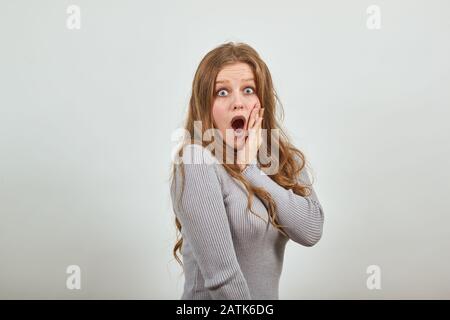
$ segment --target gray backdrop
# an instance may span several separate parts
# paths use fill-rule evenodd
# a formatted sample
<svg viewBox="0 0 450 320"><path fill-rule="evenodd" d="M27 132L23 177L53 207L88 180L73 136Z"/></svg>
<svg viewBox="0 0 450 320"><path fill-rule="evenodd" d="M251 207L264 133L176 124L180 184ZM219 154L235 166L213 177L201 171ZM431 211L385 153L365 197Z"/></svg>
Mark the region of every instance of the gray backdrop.
<svg viewBox="0 0 450 320"><path fill-rule="evenodd" d="M450 298L449 171L450 44L449 1L277 1L124 1L36 1L0 0L0 298L124 299L179 299L183 285L182 271L170 255L175 237L168 183L172 132L183 123L194 73L203 55L225 41L242 41L254 46L268 65L285 109L285 125L295 145L305 153L314 171L314 186L326 213L323 239L312 249L289 242L280 287L280 299ZM69 290L66 286L68 265L81 267L81 290ZM370 290L366 283L369 265L380 266L381 288ZM68 5L80 6L81 29L67 28ZM371 4L381 9L381 29L370 29L366 23L371 14L366 11Z"/></svg>

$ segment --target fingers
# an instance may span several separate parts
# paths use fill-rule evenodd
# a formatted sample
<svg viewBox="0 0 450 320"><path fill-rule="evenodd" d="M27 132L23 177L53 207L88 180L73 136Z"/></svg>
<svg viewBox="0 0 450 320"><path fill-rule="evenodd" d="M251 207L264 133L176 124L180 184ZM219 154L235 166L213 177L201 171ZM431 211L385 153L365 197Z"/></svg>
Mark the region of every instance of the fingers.
<svg viewBox="0 0 450 320"><path fill-rule="evenodd" d="M261 108L259 111L259 117L263 117L264 112L264 108Z"/></svg>
<svg viewBox="0 0 450 320"><path fill-rule="evenodd" d="M258 116L257 114L256 119L253 128L258 130L261 129L262 125L264 110L264 108L263 108L258 111Z"/></svg>
<svg viewBox="0 0 450 320"><path fill-rule="evenodd" d="M244 163L248 163L256 159L258 151L262 143L262 126L264 110L258 102L254 107L250 113L249 120L248 118L247 125L248 135L245 139L245 147L238 152L239 161L244 161Z"/></svg>
<svg viewBox="0 0 450 320"><path fill-rule="evenodd" d="M252 110L249 117L247 127L247 129L252 129L255 123L256 119L257 111L259 110L258 108L258 104L256 104Z"/></svg>
<svg viewBox="0 0 450 320"><path fill-rule="evenodd" d="M253 129L256 124L257 126L259 119L260 115L262 114L261 111L262 110L259 103L257 103L250 113L250 116L248 122L247 129Z"/></svg>
<svg viewBox="0 0 450 320"><path fill-rule="evenodd" d="M264 108L262 108L259 113L259 117L258 118L256 127L257 129L257 143L258 149L261 144L262 140L262 125L264 110Z"/></svg>
<svg viewBox="0 0 450 320"><path fill-rule="evenodd" d="M264 108L261 108L259 111L259 115L258 119L259 121L259 125L261 128L262 120L263 120Z"/></svg>

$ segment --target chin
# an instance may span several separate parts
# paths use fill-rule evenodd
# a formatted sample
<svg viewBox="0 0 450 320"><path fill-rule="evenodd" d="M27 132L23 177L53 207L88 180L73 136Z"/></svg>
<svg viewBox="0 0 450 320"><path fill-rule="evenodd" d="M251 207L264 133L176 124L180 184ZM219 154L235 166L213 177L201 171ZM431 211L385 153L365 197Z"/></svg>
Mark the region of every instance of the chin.
<svg viewBox="0 0 450 320"><path fill-rule="evenodd" d="M234 148L234 150L240 150L244 148L245 144L245 139L244 139L240 138L242 139L237 139L234 141L234 145L233 146L233 141L229 143L227 143L227 145Z"/></svg>
<svg viewBox="0 0 450 320"><path fill-rule="evenodd" d="M243 142L237 142L236 146L235 147L236 150L240 150L244 148L245 144L245 141L241 141Z"/></svg>

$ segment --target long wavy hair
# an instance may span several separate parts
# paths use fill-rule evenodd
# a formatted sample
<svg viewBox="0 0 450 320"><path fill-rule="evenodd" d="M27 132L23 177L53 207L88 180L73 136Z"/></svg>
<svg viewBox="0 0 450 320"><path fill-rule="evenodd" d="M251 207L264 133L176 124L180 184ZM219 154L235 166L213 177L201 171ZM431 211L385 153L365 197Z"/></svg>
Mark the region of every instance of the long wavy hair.
<svg viewBox="0 0 450 320"><path fill-rule="evenodd" d="M257 52L249 44L229 42L221 45L208 52L201 61L197 69L193 80L188 112L183 126L185 130L191 137L195 137L194 126L194 121L201 121L201 126L202 133L206 130L214 128L212 113L212 106L215 98L214 91L216 77L221 69L227 65L239 62L247 63L252 69L256 84L256 93L264 110L264 117L261 129L267 129L267 136L271 138L270 129L278 129L278 159L271 160L278 162L278 169L275 174L267 175L275 182L286 189L291 189L296 194L302 196L308 196L311 192L309 185L300 184L298 178L306 165L306 160L304 154L290 143L290 139L280 124L284 117L283 107L274 88L271 75L268 68ZM259 198L267 209L270 223L283 234L287 235L278 221L276 204L270 194L263 188L254 186L242 175L238 165L234 163L220 162L229 175L238 180L244 185L248 193L247 209L252 213L258 216L252 209L252 203L254 195ZM183 242L181 234L182 226L175 214L176 242L173 248L173 256L182 267L182 262L178 256L177 251L181 253ZM183 163L172 163L170 179L172 183L179 165L183 182L185 177ZM190 138L183 141L176 152L178 156L182 157L184 147L194 141ZM276 142L267 139L268 150L271 150L271 144ZM259 165L263 171L268 165L260 163L258 158ZM207 143L202 141L202 145L206 147ZM181 182L182 192L184 187Z"/></svg>

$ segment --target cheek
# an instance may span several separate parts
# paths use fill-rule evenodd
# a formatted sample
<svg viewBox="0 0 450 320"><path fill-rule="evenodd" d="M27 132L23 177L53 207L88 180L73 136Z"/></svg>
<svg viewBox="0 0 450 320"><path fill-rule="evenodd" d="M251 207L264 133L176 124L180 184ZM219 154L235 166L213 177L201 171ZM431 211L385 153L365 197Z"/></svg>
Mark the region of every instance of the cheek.
<svg viewBox="0 0 450 320"><path fill-rule="evenodd" d="M255 104L260 102L260 101L257 95L254 95L252 98L251 104L252 106L255 105Z"/></svg>
<svg viewBox="0 0 450 320"><path fill-rule="evenodd" d="M226 120L226 110L225 106L219 103L215 102L212 109L212 113L214 121L218 129L224 129Z"/></svg>

